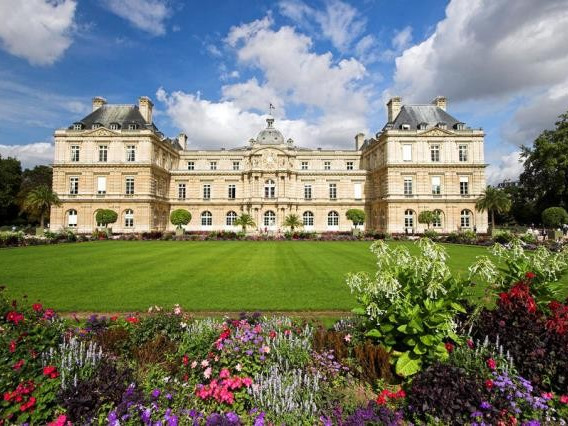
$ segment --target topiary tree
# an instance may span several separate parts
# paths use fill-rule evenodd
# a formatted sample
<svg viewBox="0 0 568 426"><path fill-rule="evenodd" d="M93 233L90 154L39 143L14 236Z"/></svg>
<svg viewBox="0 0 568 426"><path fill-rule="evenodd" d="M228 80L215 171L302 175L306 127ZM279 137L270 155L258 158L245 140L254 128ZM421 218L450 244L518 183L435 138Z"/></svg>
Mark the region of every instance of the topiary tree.
<svg viewBox="0 0 568 426"><path fill-rule="evenodd" d="M418 222L422 224L427 224L428 229L429 229L431 224L435 222L438 218L439 217L439 213L435 211L426 210L421 212L418 216Z"/></svg>
<svg viewBox="0 0 568 426"><path fill-rule="evenodd" d="M190 212L184 209L176 209L171 212L170 217L170 222L174 225L175 225L178 230L182 228L183 225L187 225L191 220L192 216Z"/></svg>
<svg viewBox="0 0 568 426"><path fill-rule="evenodd" d="M114 211L109 209L102 209L97 211L96 215L96 219L97 223L101 223L106 228L108 225L116 222L118 218L118 214Z"/></svg>
<svg viewBox="0 0 568 426"><path fill-rule="evenodd" d="M568 214L564 208L560 207L551 207L546 209L542 213L542 220L545 225L552 228L558 228L564 224L568 223Z"/></svg>
<svg viewBox="0 0 568 426"><path fill-rule="evenodd" d="M290 227L292 232L293 232L295 228L303 226L302 222L297 214L290 214L285 218L284 222L284 226Z"/></svg>
<svg viewBox="0 0 568 426"><path fill-rule="evenodd" d="M346 216L348 220L352 221L354 226L361 225L365 222L365 218L366 216L364 211L360 209L350 209L346 212Z"/></svg>

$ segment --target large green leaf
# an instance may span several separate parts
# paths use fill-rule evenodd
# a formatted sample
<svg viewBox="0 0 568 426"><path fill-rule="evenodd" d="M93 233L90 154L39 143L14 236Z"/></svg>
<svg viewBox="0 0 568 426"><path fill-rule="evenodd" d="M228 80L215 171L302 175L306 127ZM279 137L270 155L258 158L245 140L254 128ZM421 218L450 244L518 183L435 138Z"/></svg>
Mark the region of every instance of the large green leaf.
<svg viewBox="0 0 568 426"><path fill-rule="evenodd" d="M459 304L455 302L451 302L450 305L453 309L457 311L462 313L466 313L465 307L464 309L460 304Z"/></svg>
<svg viewBox="0 0 568 426"><path fill-rule="evenodd" d="M399 331L406 334L407 332L408 325L407 324L403 324L397 327L398 332Z"/></svg>
<svg viewBox="0 0 568 426"><path fill-rule="evenodd" d="M421 360L409 352L404 352L397 360L395 368L396 373L403 377L407 377L413 375L417 373L421 370Z"/></svg>
<svg viewBox="0 0 568 426"><path fill-rule="evenodd" d="M389 323L384 323L386 324L381 324L380 327L379 327L382 332L385 333L392 331L394 329L394 325Z"/></svg>
<svg viewBox="0 0 568 426"><path fill-rule="evenodd" d="M382 333L379 330L375 329L371 329L365 333L365 336L370 337L378 338L382 337Z"/></svg>
<svg viewBox="0 0 568 426"><path fill-rule="evenodd" d="M433 346L435 343L435 339L430 335L423 335L419 337L419 338L422 343L427 346Z"/></svg>

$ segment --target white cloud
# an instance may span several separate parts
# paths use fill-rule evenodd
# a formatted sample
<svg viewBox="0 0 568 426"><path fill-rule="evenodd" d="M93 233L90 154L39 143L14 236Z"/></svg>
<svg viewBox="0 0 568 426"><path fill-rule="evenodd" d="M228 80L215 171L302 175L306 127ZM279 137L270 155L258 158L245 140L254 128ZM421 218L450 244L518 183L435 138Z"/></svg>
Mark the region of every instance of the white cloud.
<svg viewBox="0 0 568 426"><path fill-rule="evenodd" d="M398 51L402 51L408 47L412 39L412 27L408 26L401 30L396 32L392 40L392 44L394 48Z"/></svg>
<svg viewBox="0 0 568 426"><path fill-rule="evenodd" d="M2 23L0 27L0 38L2 48L11 54L25 59L33 65L51 65L60 58L72 43L71 33L75 26L74 21L77 3L73 0L61 0L57 1L37 0L14 1L10 0L0 0L0 16L2 16Z"/></svg>
<svg viewBox="0 0 568 426"><path fill-rule="evenodd" d="M517 181L520 175L523 171L523 164L520 157L521 151L515 151L501 156L498 161L488 166L486 170L486 175L487 183L494 186L506 180L513 181Z"/></svg>
<svg viewBox="0 0 568 426"><path fill-rule="evenodd" d="M22 165L22 168L32 168L37 165L46 165L52 163L54 158L54 145L46 142L39 142L23 145L0 145L0 154L3 157L14 157L21 161Z"/></svg>
<svg viewBox="0 0 568 426"><path fill-rule="evenodd" d="M128 21L137 28L156 36L162 35L166 33L166 28L165 21L172 13L165 0L105 0L104 3L111 12Z"/></svg>
<svg viewBox="0 0 568 426"><path fill-rule="evenodd" d="M434 33L424 41L406 50L396 59L395 84L394 91L405 96L410 96L416 100L423 101L439 94L444 94L454 101L459 101L513 95L525 90L556 84L564 79L568 63L568 6L567 0L550 0L538 2L531 0L452 0L446 10L446 17L438 23Z"/></svg>
<svg viewBox="0 0 568 426"><path fill-rule="evenodd" d="M267 111L270 103L275 106L277 116L285 116L284 106L284 102L276 92L271 87L259 85L257 79L253 77L246 82L223 86L222 89L223 99L231 101L240 109L245 110L254 109L260 111Z"/></svg>

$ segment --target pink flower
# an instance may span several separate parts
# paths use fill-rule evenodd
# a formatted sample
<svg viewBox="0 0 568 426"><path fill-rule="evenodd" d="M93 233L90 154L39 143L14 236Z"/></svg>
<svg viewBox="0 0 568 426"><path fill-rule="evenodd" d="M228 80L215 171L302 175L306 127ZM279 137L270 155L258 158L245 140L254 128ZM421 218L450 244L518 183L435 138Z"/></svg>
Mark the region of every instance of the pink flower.
<svg viewBox="0 0 568 426"><path fill-rule="evenodd" d="M33 304L32 307L35 312L39 312L42 311L43 308L41 304L39 303L35 303L37 304Z"/></svg>
<svg viewBox="0 0 568 426"><path fill-rule="evenodd" d="M247 377L246 377L242 379L243 384L248 387L253 383L251 378Z"/></svg>
<svg viewBox="0 0 568 426"><path fill-rule="evenodd" d="M467 346L471 349L475 348L474 347L474 343L471 339L467 339L466 344L467 342Z"/></svg>
<svg viewBox="0 0 568 426"><path fill-rule="evenodd" d="M487 365L491 370L495 370L496 368L496 363L494 359L490 358L487 361Z"/></svg>
<svg viewBox="0 0 568 426"><path fill-rule="evenodd" d="M220 371L219 377L223 379L228 378L230 377L230 373L228 369L224 368Z"/></svg>
<svg viewBox="0 0 568 426"><path fill-rule="evenodd" d="M270 348L269 347L265 345L265 347L264 345L261 349L261 352L265 353L269 353L270 352Z"/></svg>
<svg viewBox="0 0 568 426"><path fill-rule="evenodd" d="M553 398L553 396L554 396L552 392L544 392L546 393L542 393L541 397L547 400L549 400Z"/></svg>
<svg viewBox="0 0 568 426"><path fill-rule="evenodd" d="M348 342L352 342L351 341L352 336L349 334L348 334L344 336L344 341L350 343Z"/></svg>
<svg viewBox="0 0 568 426"><path fill-rule="evenodd" d="M60 415L55 421L48 423L48 426L65 426L67 422L67 418L66 415Z"/></svg>
<svg viewBox="0 0 568 426"><path fill-rule="evenodd" d="M201 365L204 369L205 368L209 366L209 362L207 360L203 360L201 363Z"/></svg>
<svg viewBox="0 0 568 426"><path fill-rule="evenodd" d="M197 361L193 361L191 364L191 367L192 369L196 368L197 365Z"/></svg>
<svg viewBox="0 0 568 426"><path fill-rule="evenodd" d="M568 395L562 395L559 399L560 402L566 404L568 404Z"/></svg>
<svg viewBox="0 0 568 426"><path fill-rule="evenodd" d="M211 377L211 373L212 373L211 367L208 367L204 372L204 377L208 379Z"/></svg>

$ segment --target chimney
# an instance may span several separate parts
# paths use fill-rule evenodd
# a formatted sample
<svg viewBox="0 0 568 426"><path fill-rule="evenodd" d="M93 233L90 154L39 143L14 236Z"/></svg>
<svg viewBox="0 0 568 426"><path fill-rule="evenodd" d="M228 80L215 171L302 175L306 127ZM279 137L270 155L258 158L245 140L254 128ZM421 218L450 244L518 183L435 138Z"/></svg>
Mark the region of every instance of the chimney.
<svg viewBox="0 0 568 426"><path fill-rule="evenodd" d="M387 103L388 118L388 122L390 123L394 122L394 121L399 113L401 108L401 97L392 97Z"/></svg>
<svg viewBox="0 0 568 426"><path fill-rule="evenodd" d="M365 137L364 133L358 133L355 137L355 148L357 151L361 150L361 148L364 142L364 137Z"/></svg>
<svg viewBox="0 0 568 426"><path fill-rule="evenodd" d="M447 100L446 97L441 96L437 96L432 102L433 105L442 109L442 110L446 111L447 104Z"/></svg>
<svg viewBox="0 0 568 426"><path fill-rule="evenodd" d="M106 99L102 97L98 96L97 96L92 99L92 111L95 111L107 103Z"/></svg>
<svg viewBox="0 0 568 426"><path fill-rule="evenodd" d="M152 114L153 104L149 97L145 96L143 96L139 98L139 109L141 114L145 120L147 124L152 124Z"/></svg>
<svg viewBox="0 0 568 426"><path fill-rule="evenodd" d="M187 141L188 137L185 133L181 132L178 136L178 141L182 148L182 150L186 150L187 148Z"/></svg>

